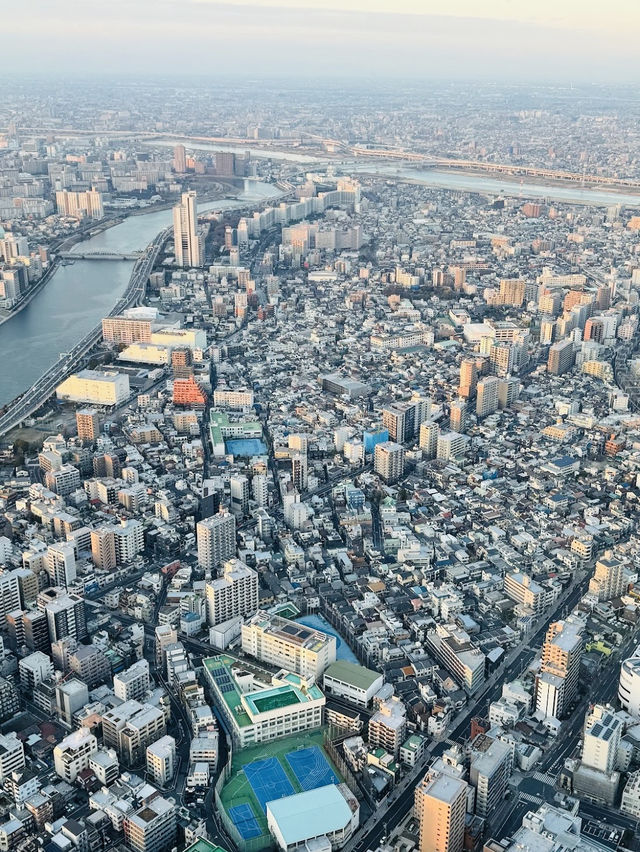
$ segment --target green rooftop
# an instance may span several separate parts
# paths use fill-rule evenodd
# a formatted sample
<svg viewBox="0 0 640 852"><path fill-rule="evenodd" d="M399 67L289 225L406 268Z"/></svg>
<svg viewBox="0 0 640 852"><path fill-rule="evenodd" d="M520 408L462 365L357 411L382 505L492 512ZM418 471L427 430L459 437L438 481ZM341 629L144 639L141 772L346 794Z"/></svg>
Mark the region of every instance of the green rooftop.
<svg viewBox="0 0 640 852"><path fill-rule="evenodd" d="M249 438L254 437L259 439L262 435L262 428L260 423L256 421L248 421L242 420L231 423L228 413L210 410L210 434L211 440L214 445L224 443L225 439L233 436Z"/></svg>
<svg viewBox="0 0 640 852"><path fill-rule="evenodd" d="M301 677L293 673L288 673L272 686L266 679L271 675L265 670L226 654L222 654L202 660L208 675L215 684L218 691L240 728L253 724L250 714L256 715L298 703L302 704L308 701L322 698L323 694L315 683L306 688ZM244 694L239 690L232 670L234 666L257 676L260 688Z"/></svg>
<svg viewBox="0 0 640 852"><path fill-rule="evenodd" d="M227 852L225 849L212 843L208 840L204 838L199 838L192 844L185 848L184 852Z"/></svg>
<svg viewBox="0 0 640 852"><path fill-rule="evenodd" d="M345 660L337 660L328 667L325 672L325 677L328 676L349 684L358 689L367 690L381 677L380 673L366 668L358 664Z"/></svg>

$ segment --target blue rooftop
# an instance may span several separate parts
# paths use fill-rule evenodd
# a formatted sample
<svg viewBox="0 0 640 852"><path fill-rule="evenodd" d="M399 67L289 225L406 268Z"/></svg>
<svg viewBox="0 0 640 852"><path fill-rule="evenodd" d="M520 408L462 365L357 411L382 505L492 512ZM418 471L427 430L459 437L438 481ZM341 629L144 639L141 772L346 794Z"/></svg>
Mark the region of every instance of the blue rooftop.
<svg viewBox="0 0 640 852"><path fill-rule="evenodd" d="M336 785L329 785L279 799L267 803L267 814L271 813L287 846L301 843L308 839L335 832L345 827L351 819L351 810L347 802Z"/></svg>

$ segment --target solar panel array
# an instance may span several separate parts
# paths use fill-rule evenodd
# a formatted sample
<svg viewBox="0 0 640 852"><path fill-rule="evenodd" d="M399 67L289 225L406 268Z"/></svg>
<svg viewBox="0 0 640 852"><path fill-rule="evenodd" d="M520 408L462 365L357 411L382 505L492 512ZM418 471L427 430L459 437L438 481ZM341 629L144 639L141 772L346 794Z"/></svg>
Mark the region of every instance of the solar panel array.
<svg viewBox="0 0 640 852"><path fill-rule="evenodd" d="M211 674L223 694L234 691L235 687L232 680L229 675L228 671L224 667L219 667L212 670Z"/></svg>

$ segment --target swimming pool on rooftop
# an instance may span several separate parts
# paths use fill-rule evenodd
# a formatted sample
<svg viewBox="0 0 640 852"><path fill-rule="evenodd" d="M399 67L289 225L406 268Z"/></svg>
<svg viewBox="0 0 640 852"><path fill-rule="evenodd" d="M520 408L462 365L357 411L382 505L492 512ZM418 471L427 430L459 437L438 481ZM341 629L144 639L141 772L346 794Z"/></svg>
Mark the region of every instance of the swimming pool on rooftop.
<svg viewBox="0 0 640 852"><path fill-rule="evenodd" d="M267 454L267 449L265 444L260 439L254 438L245 438L243 439L232 439L225 441L225 447L227 454L231 454L235 456L248 457Z"/></svg>

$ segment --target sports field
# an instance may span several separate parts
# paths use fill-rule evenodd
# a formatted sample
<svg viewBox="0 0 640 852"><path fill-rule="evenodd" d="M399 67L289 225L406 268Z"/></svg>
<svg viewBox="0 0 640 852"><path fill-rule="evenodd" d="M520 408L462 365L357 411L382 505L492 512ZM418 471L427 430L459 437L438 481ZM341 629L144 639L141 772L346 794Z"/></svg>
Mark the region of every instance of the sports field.
<svg viewBox="0 0 640 852"><path fill-rule="evenodd" d="M267 802L329 784L339 783L343 780L339 775L322 746L323 739L321 731L313 731L300 736L289 737L267 744L263 744L237 752L234 757L231 776L221 793L222 804L242 837L246 840L264 838L265 846L271 843L265 815Z"/></svg>

